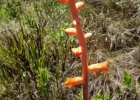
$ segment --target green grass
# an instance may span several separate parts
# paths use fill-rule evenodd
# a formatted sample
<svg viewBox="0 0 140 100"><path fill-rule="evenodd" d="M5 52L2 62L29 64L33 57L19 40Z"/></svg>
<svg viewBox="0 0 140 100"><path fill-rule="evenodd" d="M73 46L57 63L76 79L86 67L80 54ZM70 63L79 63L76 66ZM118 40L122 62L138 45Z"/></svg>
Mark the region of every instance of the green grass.
<svg viewBox="0 0 140 100"><path fill-rule="evenodd" d="M46 0L33 0L35 1L13 0L12 2L9 0L6 1L2 0L0 3L0 46L0 90L1 88L0 97L1 100L70 100L82 100L81 86L77 86L70 89L63 85L66 78L74 76L81 75L81 69L80 58L75 58L70 49L73 47L77 47L78 43L76 38L67 36L63 31L65 28L72 27L70 14L67 5L60 4L56 1ZM134 100L139 97L140 89L140 35L139 26L140 24L139 17L140 19L138 3L134 3L134 1L130 1L124 2L124 0L100 0L96 1L90 0L84 0L86 6L78 13L80 14L81 22L84 32L92 32L93 34L92 38L87 41L87 47L89 60L89 64L100 62L107 60L109 63L109 72L107 73L100 72L94 73L89 73L89 95L91 100L109 100L114 98L116 100Z"/></svg>

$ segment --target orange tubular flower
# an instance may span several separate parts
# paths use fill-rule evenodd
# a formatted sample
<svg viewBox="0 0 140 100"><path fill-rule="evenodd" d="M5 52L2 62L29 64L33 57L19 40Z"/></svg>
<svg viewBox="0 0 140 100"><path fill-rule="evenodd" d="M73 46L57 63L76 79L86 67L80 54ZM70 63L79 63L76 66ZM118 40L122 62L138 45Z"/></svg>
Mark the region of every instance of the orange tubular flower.
<svg viewBox="0 0 140 100"><path fill-rule="evenodd" d="M89 39L92 35L92 33L86 33L84 36L86 40Z"/></svg>
<svg viewBox="0 0 140 100"><path fill-rule="evenodd" d="M84 5L84 3L82 2L77 2L75 6L76 6L76 10L78 11L81 10Z"/></svg>
<svg viewBox="0 0 140 100"><path fill-rule="evenodd" d="M65 29L64 32L70 35L76 35L77 33L76 29L74 28L67 28L69 29Z"/></svg>
<svg viewBox="0 0 140 100"><path fill-rule="evenodd" d="M78 48L73 48L71 49L72 51L75 55L76 56L78 57L79 56L82 54L82 48L80 47L76 47Z"/></svg>
<svg viewBox="0 0 140 100"><path fill-rule="evenodd" d="M83 82L83 78L81 77L77 77L73 78L67 78L66 82L64 83L67 87L71 88L71 87L76 85L84 83Z"/></svg>
<svg viewBox="0 0 140 100"><path fill-rule="evenodd" d="M104 71L108 71L107 63L108 63L106 60L105 62L94 64L93 64L89 66L88 67L88 71L90 72L94 72L102 70Z"/></svg>
<svg viewBox="0 0 140 100"><path fill-rule="evenodd" d="M59 2L63 4L67 3L69 1L67 0L56 0Z"/></svg>

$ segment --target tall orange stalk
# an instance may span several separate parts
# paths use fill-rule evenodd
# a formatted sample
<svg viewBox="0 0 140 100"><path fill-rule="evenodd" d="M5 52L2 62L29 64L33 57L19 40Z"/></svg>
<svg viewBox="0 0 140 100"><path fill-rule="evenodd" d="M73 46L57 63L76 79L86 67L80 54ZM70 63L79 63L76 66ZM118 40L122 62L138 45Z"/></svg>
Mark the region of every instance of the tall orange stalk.
<svg viewBox="0 0 140 100"><path fill-rule="evenodd" d="M76 31L77 29L77 35L79 42L79 44L82 48L82 54L81 58L82 64L82 77L84 81L83 86L83 100L88 100L89 99L88 96L88 74L87 67L88 69L87 59L87 55L86 44L83 32L80 24L78 14L76 9L75 2L74 0L68 0L68 5L70 9L72 16L74 22L75 20L78 24L75 25Z"/></svg>
<svg viewBox="0 0 140 100"><path fill-rule="evenodd" d="M75 28L69 28L65 30L66 33L70 35L76 35L78 39L79 43L79 47L75 48L72 48L72 52L76 55L74 56L79 56L81 57L82 65L82 77L68 78L67 79L65 83L66 86L70 87L80 84L84 85L83 86L83 100L89 100L88 93L88 72L95 72L100 70L107 71L108 71L107 65L107 61L106 61L102 63L93 64L89 66L88 66L86 45L86 41L90 36L91 38L92 33L88 33L84 35L80 24L80 20L78 16L78 12L77 11L81 9L83 6L83 2L79 2L75 4L75 0L59 0L57 1L64 4L68 4L72 17L73 21L73 26L74 24Z"/></svg>

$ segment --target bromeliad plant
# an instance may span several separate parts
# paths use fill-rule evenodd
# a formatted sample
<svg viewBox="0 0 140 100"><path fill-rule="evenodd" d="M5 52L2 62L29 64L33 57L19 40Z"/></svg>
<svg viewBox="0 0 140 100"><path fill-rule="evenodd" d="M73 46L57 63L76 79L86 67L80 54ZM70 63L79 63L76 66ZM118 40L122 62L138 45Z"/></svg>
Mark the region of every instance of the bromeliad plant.
<svg viewBox="0 0 140 100"><path fill-rule="evenodd" d="M79 43L79 47L75 48L73 48L71 49L73 53L74 53L76 57L77 56L81 57L82 65L82 77L68 78L67 79L65 83L65 84L67 87L71 87L76 85L81 84L83 85L83 100L87 100L89 99L88 94L88 72L95 72L100 70L107 71L108 71L107 65L107 61L101 63L93 64L89 66L88 65L87 53L86 46L86 40L91 37L92 33L87 33L84 35L80 24L80 20L78 16L78 12L84 5L84 3L82 2L77 2L76 4L74 0L56 0L59 2L63 4L68 4L72 17L73 21L73 26L74 24L75 28L69 28L64 30L64 32L70 35L77 36Z"/></svg>

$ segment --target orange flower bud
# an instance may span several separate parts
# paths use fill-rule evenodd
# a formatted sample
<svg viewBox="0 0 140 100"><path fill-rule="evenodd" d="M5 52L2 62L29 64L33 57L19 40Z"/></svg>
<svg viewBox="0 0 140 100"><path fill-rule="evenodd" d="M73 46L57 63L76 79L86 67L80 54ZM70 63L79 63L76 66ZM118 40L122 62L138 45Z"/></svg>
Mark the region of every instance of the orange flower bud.
<svg viewBox="0 0 140 100"><path fill-rule="evenodd" d="M76 35L77 33L75 28L67 28L69 29L65 29L64 32L70 35Z"/></svg>
<svg viewBox="0 0 140 100"><path fill-rule="evenodd" d="M67 3L69 1L67 0L56 0L59 2L63 4Z"/></svg>
<svg viewBox="0 0 140 100"><path fill-rule="evenodd" d="M93 64L89 66L88 67L88 71L90 72L94 72L102 70L104 71L108 71L107 63L108 63L106 60L105 62L94 64Z"/></svg>
<svg viewBox="0 0 140 100"><path fill-rule="evenodd" d="M67 87L71 88L71 87L76 85L84 83L83 82L83 78L81 77L77 77L73 78L67 78L66 82L64 83Z"/></svg>
<svg viewBox="0 0 140 100"><path fill-rule="evenodd" d="M84 3L82 2L77 2L76 5L75 5L77 10L81 10L81 9L84 5Z"/></svg>
<svg viewBox="0 0 140 100"><path fill-rule="evenodd" d="M86 40L89 39L92 35L92 33L86 33L84 36Z"/></svg>
<svg viewBox="0 0 140 100"><path fill-rule="evenodd" d="M79 25L80 24L80 20L81 19L77 18L73 20L73 25Z"/></svg>
<svg viewBox="0 0 140 100"><path fill-rule="evenodd" d="M71 49L72 51L75 55L76 56L78 57L79 56L82 54L82 48L80 47L76 47L78 48L73 48Z"/></svg>

